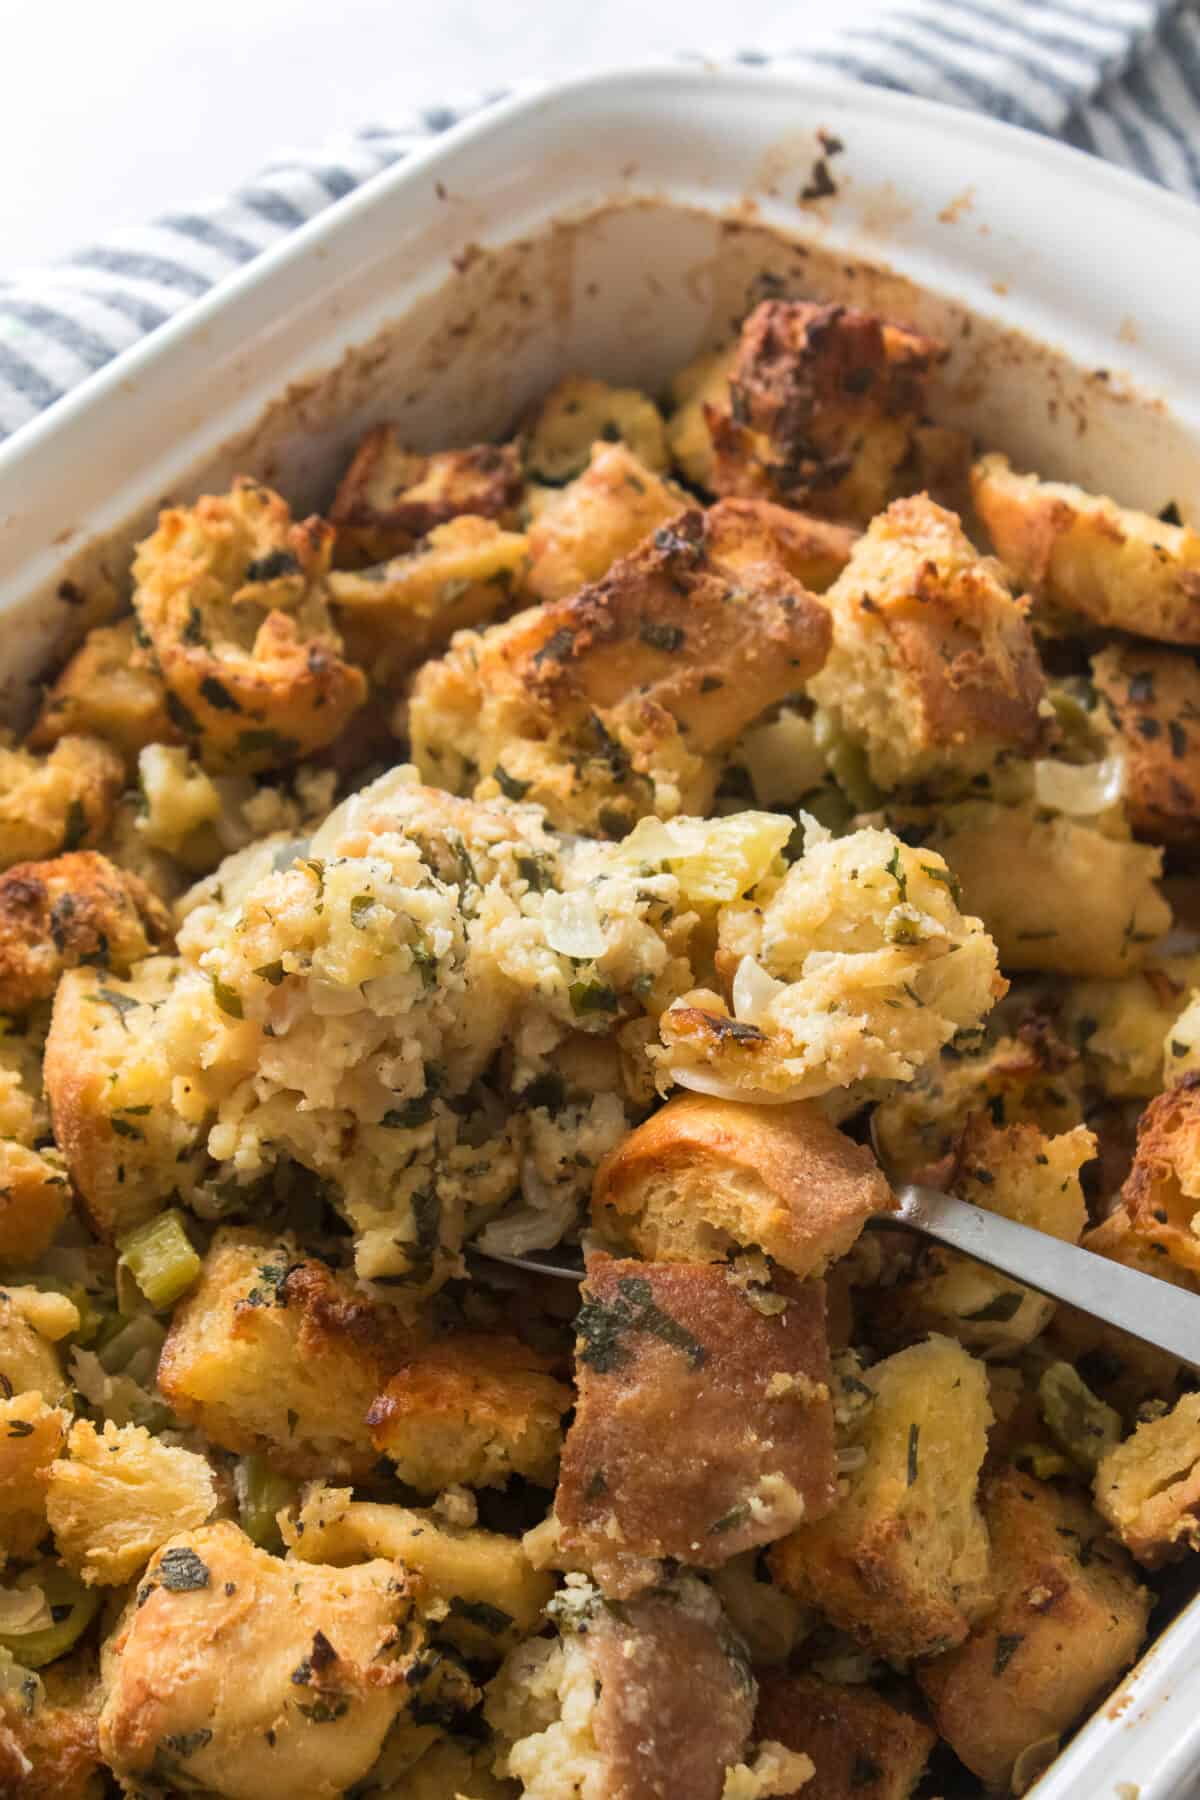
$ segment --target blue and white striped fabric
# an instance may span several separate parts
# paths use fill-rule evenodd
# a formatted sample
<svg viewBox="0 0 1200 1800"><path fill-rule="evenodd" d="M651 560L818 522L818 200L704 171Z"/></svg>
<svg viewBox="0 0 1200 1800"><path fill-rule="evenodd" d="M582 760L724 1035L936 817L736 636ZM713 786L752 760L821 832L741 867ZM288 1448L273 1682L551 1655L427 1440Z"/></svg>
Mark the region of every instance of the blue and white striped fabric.
<svg viewBox="0 0 1200 1800"><path fill-rule="evenodd" d="M838 75L974 109L1064 140L1200 199L1200 17L1196 0L895 0L867 24L851 27L827 45L775 59L744 50L731 59L747 63L784 62L791 67ZM0 283L0 438L7 436L92 372L275 242L422 143L500 96L435 107L401 124L366 127L348 140L268 165L255 180L209 211L174 214L87 248L30 278Z"/></svg>

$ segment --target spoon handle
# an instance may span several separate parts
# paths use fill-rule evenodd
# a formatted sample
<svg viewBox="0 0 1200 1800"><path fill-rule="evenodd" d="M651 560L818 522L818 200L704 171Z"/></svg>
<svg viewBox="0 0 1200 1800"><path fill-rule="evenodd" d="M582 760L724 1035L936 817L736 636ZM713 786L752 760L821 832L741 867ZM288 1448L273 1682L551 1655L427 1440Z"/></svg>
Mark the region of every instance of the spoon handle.
<svg viewBox="0 0 1200 1800"><path fill-rule="evenodd" d="M976 1259L1057 1300L1071 1304L1200 1370L1200 1296L941 1192L911 1184L895 1188L900 1210L879 1221L883 1224L900 1224Z"/></svg>

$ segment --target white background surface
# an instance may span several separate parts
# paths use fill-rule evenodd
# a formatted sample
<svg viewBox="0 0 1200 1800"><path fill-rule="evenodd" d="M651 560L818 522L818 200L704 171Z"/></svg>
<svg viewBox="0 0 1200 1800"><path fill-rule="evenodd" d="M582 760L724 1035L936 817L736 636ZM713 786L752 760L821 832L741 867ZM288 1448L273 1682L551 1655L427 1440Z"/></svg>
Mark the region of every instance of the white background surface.
<svg viewBox="0 0 1200 1800"><path fill-rule="evenodd" d="M194 208L289 148L310 147L363 124L401 119L412 106L436 105L533 79L667 56L679 50L780 52L829 38L848 22L876 9L874 0L595 0L325 0L74 0L0 0L5 82L0 114L0 279L166 210Z"/></svg>

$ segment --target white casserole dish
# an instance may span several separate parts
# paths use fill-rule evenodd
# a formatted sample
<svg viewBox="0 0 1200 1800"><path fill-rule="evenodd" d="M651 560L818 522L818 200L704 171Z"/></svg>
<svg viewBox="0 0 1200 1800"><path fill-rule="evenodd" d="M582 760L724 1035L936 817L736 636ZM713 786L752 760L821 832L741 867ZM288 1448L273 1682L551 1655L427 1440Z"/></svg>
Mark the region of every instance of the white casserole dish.
<svg viewBox="0 0 1200 1800"><path fill-rule="evenodd" d="M159 505L223 483L236 468L273 482L301 509L322 504L363 426L386 416L419 448L502 434L524 402L569 369L656 386L743 312L751 279L773 273L792 291L852 299L912 320L953 343L934 409L1046 475L1072 478L1154 511L1173 499L1189 522L1200 522L1200 344L1184 328L1182 298L1200 290L1200 232L1189 204L1070 150L980 118L869 88L821 85L780 72L676 69L601 76L497 107L371 183L100 374L0 449L0 716L16 717L39 670L121 591L130 546ZM1200 1793L1200 1598L1195 1599L1035 1788L1038 1800L1182 1800ZM804 199L822 157L837 192Z"/></svg>

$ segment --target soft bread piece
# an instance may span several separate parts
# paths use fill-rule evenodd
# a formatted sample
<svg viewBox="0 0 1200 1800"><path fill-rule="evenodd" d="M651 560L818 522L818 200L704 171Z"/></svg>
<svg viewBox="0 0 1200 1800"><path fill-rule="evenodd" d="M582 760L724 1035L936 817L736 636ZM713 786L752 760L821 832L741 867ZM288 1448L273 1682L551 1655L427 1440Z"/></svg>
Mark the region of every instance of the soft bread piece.
<svg viewBox="0 0 1200 1800"><path fill-rule="evenodd" d="M1155 1249L1192 1274L1200 1273L1200 1071L1192 1071L1150 1103L1140 1119L1134 1163L1122 1190L1122 1201L1132 1229Z"/></svg>
<svg viewBox="0 0 1200 1800"><path fill-rule="evenodd" d="M25 750L0 747L0 869L98 845L109 827L125 777L123 757L109 744L95 737L73 734L60 737L46 757Z"/></svg>
<svg viewBox="0 0 1200 1800"><path fill-rule="evenodd" d="M883 1656L906 1659L927 1656L963 1640L992 1599L987 1533L975 1498L992 1418L984 1366L949 1338L933 1336L878 1363L863 1376L873 1398L853 1427L853 1445L866 1452L862 1467L848 1475L849 1493L828 1517L802 1526L769 1553L774 1580Z"/></svg>
<svg viewBox="0 0 1200 1800"><path fill-rule="evenodd" d="M746 562L744 528L727 529L718 510L683 512L574 598L529 610L481 635L459 634L445 660L425 665L416 678L410 708L413 755L426 781L485 799L503 793L545 806L550 823L563 829L622 837L641 815L704 811L716 785L721 755L751 719L813 675L824 659L831 635L827 612L776 561Z"/></svg>
<svg viewBox="0 0 1200 1800"><path fill-rule="evenodd" d="M717 1262L736 1248L757 1247L796 1276L818 1275L851 1248L868 1217L892 1209L893 1198L869 1151L846 1138L811 1102L763 1108L692 1093L675 1097L617 1146L598 1168L592 1199L593 1223L602 1234L625 1242L650 1261Z"/></svg>
<svg viewBox="0 0 1200 1800"><path fill-rule="evenodd" d="M830 1682L811 1674L772 1669L759 1674L759 1701L754 1728L758 1737L778 1742L810 1756L816 1773L803 1790L804 1800L910 1800L937 1739L926 1722L865 1685Z"/></svg>
<svg viewBox="0 0 1200 1800"><path fill-rule="evenodd" d="M625 445L646 469L657 472L666 468L668 460L664 420L652 400L638 389L617 387L588 376L568 375L551 390L523 434L522 446L525 465L533 481L560 484L576 478L585 468L598 443Z"/></svg>
<svg viewBox="0 0 1200 1800"><path fill-rule="evenodd" d="M42 1095L42 1074L37 1043L31 1038L11 1029L0 1036L0 1265L30 1266L47 1249L67 1213L71 1190L59 1153L53 1148L43 1149L49 1136L49 1113Z"/></svg>
<svg viewBox="0 0 1200 1800"><path fill-rule="evenodd" d="M166 682L170 717L209 769L233 768L245 773L281 766L332 743L367 696L363 672L342 659L342 645L329 614L327 583L334 529L315 515L297 524L280 496L247 478L238 478L227 495L202 497L191 507L165 509L153 534L139 545L134 564L134 609L150 649L144 653Z"/></svg>
<svg viewBox="0 0 1200 1800"><path fill-rule="evenodd" d="M44 1474L60 1451L71 1422L70 1413L58 1406L47 1403L40 1391L18 1391L10 1397L0 1397L0 1568L9 1558L29 1556L44 1538L47 1530Z"/></svg>
<svg viewBox="0 0 1200 1800"><path fill-rule="evenodd" d="M1190 655L1138 644L1110 645L1092 659L1092 678L1112 718L1125 762L1125 809L1134 833L1160 843L1193 847L1200 839L1200 669ZM1200 597L1200 562L1198 558L1196 591Z"/></svg>
<svg viewBox="0 0 1200 1800"><path fill-rule="evenodd" d="M516 1338L463 1333L414 1349L366 1414L375 1447L393 1462L401 1481L431 1494L451 1485L503 1486L514 1474L546 1487L554 1484L562 1438L560 1419L572 1404L571 1390L552 1375L550 1362Z"/></svg>
<svg viewBox="0 0 1200 1800"><path fill-rule="evenodd" d="M738 1553L776 1539L804 1518L819 1518L834 1504L833 1431L823 1285L780 1275L764 1288L723 1268L679 1263L641 1263L596 1256L589 1259L577 1348L578 1404L565 1446L555 1507L561 1548L591 1568L608 1592L627 1593L649 1584L658 1574L656 1559L672 1557L697 1567L716 1568Z"/></svg>
<svg viewBox="0 0 1200 1800"><path fill-rule="evenodd" d="M423 455L405 448L398 439L396 427L382 422L365 433L338 487L329 517L336 530L335 562L339 568L356 568L385 561L405 552L439 526L461 515L472 515L515 526L523 482L516 445L484 445Z"/></svg>
<svg viewBox="0 0 1200 1800"><path fill-rule="evenodd" d="M531 563L526 585L534 599L551 602L569 597L588 582L601 579L616 560L632 552L641 541L688 505L687 495L673 483L659 476L622 443L600 443L592 445L590 461L578 476L559 492L552 491L543 501L527 533Z"/></svg>
<svg viewBox="0 0 1200 1800"><path fill-rule="evenodd" d="M1200 1546L1200 1393L1183 1395L1169 1413L1139 1424L1134 1433L1107 1453L1096 1470L1095 1493L1097 1508L1137 1560L1148 1568L1156 1568Z"/></svg>
<svg viewBox="0 0 1200 1800"><path fill-rule="evenodd" d="M769 498L804 510L865 524L893 498L905 463L913 458L915 435L924 411L927 380L931 368L945 357L945 346L913 329L843 305L765 299L744 323L730 372L727 398L711 406L705 418L715 449L710 485L717 493Z"/></svg>
<svg viewBox="0 0 1200 1800"><path fill-rule="evenodd" d="M870 776L883 790L935 780L964 783L990 766L1002 751L1032 756L1046 740L1043 673L1027 617L1027 602L1013 597L995 560L979 556L955 516L923 494L896 501L873 520L826 597L834 624L834 646L808 691L850 740L865 751Z"/></svg>
<svg viewBox="0 0 1200 1800"><path fill-rule="evenodd" d="M165 685L154 670L133 664L136 641L135 620L130 616L113 625L93 628L47 691L37 719L27 741L32 750L50 750L64 735L94 736L112 745L133 765L140 750L151 743L175 744L180 736L167 711Z"/></svg>
<svg viewBox="0 0 1200 1800"><path fill-rule="evenodd" d="M0 1793L20 1796L20 1800L102 1800L108 1789L107 1773L102 1769L98 1737L98 1716L101 1698L94 1654L85 1653L58 1660L39 1672L44 1696L35 1707L9 1706L0 1714Z"/></svg>
<svg viewBox="0 0 1200 1800"><path fill-rule="evenodd" d="M334 1800L369 1771L392 1724L410 1703L421 1634L413 1615L413 1595L400 1565L380 1559L345 1569L286 1562L255 1547L236 1526L221 1522L173 1537L153 1557L136 1597L106 1648L106 1693L99 1724L104 1756L122 1780L135 1786L152 1772L230 1800L282 1800L301 1791L317 1800Z"/></svg>
<svg viewBox="0 0 1200 1800"><path fill-rule="evenodd" d="M976 462L971 472L972 500L997 553L1014 580L1037 598L1101 625L1170 643L1200 643L1200 536L1188 526L1172 525L1066 483L1052 482L1014 472L1006 457L992 453Z"/></svg>
<svg viewBox="0 0 1200 1800"><path fill-rule="evenodd" d="M96 852L82 850L46 862L17 864L0 876L0 1012L19 1013L52 993L62 971L85 961L125 976L131 965L161 947L170 934L170 920L165 907L142 881Z"/></svg>
<svg viewBox="0 0 1200 1800"><path fill-rule="evenodd" d="M1126 1554L1108 1538L1091 1507L1069 1488L1041 1483L1013 1469L1002 1469L984 1486L983 1505L992 1547L992 1576L998 1606L964 1644L916 1670L938 1730L958 1756L989 1788L1006 1789L1020 1752L1065 1732L1088 1705L1109 1689L1138 1653L1145 1631L1152 1596L1136 1582Z"/></svg>
<svg viewBox="0 0 1200 1800"><path fill-rule="evenodd" d="M216 1236L196 1285L176 1309L160 1360L157 1383L179 1418L199 1427L216 1445L239 1452L265 1451L277 1469L300 1476L365 1475L377 1459L365 1415L393 1369L402 1361L408 1341L390 1314L357 1292L351 1280L299 1252L293 1243L260 1238L249 1232L226 1230Z"/></svg>
<svg viewBox="0 0 1200 1800"><path fill-rule="evenodd" d="M46 1512L59 1556L89 1584L117 1586L136 1577L155 1550L176 1532L204 1525L217 1508L218 1496L211 1466L203 1455L157 1438L142 1426L105 1424L99 1433L87 1419L73 1424L63 1452L46 1470Z"/></svg>

